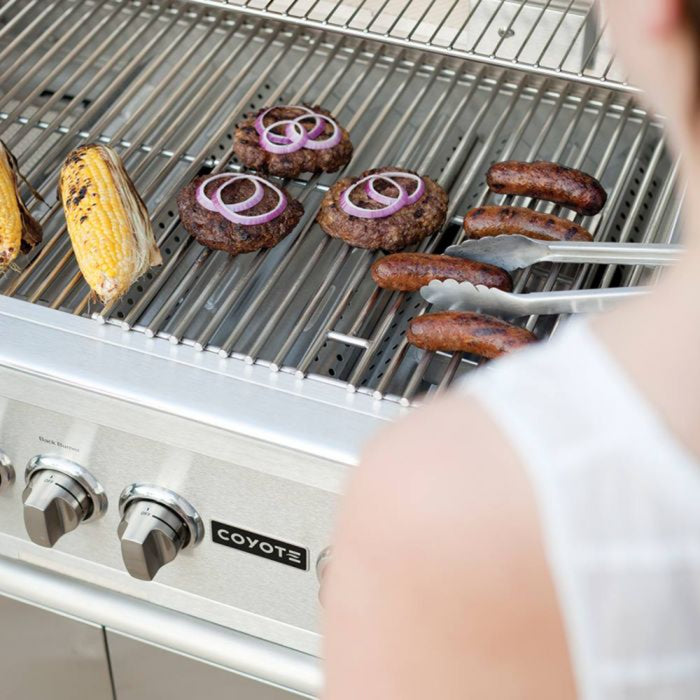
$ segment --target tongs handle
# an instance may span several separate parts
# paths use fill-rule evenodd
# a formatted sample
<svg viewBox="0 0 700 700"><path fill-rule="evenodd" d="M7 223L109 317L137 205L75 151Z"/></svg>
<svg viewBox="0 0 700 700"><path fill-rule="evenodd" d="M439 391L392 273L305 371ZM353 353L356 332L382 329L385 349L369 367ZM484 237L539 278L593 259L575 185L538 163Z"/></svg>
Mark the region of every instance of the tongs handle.
<svg viewBox="0 0 700 700"><path fill-rule="evenodd" d="M681 258L682 252L682 246L661 244L611 243L552 242L547 244L548 250L547 260L553 262L560 262L564 263L573 262L604 264L615 264L660 266L673 264Z"/></svg>
<svg viewBox="0 0 700 700"><path fill-rule="evenodd" d="M510 295L512 300L516 296L521 303L523 312L527 314L589 313L609 311L622 301L644 296L650 292L649 288L621 288L594 290L580 290L545 292L538 292L519 295Z"/></svg>
<svg viewBox="0 0 700 700"><path fill-rule="evenodd" d="M567 313L590 313L607 311L622 301L648 294L650 290L644 287L572 290L526 293L515 293L505 292L499 289L476 286L468 282L445 281L433 280L427 285L421 288L421 294L425 300L441 309L480 311L484 313L516 318L529 315L549 315Z"/></svg>

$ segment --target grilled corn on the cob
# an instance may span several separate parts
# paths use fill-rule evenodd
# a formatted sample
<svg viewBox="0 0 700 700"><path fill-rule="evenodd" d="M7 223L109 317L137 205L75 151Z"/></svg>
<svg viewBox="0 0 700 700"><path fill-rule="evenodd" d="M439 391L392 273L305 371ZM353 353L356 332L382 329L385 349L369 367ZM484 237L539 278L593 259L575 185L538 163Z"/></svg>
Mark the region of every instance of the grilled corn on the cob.
<svg viewBox="0 0 700 700"><path fill-rule="evenodd" d="M20 196L18 178L19 171L16 160L7 147L0 140L0 275L19 254L29 252L42 238L41 226L30 214Z"/></svg>
<svg viewBox="0 0 700 700"><path fill-rule="evenodd" d="M59 176L59 196L63 205L68 231L79 267L89 286L104 304L117 300L126 292L135 280L142 276L150 266L162 264L162 259L156 243L147 210L128 175L118 154L109 146L89 144L81 146L70 153L64 163Z"/></svg>

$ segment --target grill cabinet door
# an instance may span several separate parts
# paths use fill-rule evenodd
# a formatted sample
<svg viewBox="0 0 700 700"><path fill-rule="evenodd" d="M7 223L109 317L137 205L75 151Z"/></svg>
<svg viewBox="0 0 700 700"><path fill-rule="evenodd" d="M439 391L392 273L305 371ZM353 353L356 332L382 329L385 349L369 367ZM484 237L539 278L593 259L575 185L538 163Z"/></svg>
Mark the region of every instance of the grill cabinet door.
<svg viewBox="0 0 700 700"><path fill-rule="evenodd" d="M196 697L208 700L298 700L301 696L269 686L263 683L211 665L140 642L108 630L107 637L117 700L153 700L160 697L169 700L191 700Z"/></svg>
<svg viewBox="0 0 700 700"><path fill-rule="evenodd" d="M10 700L75 700L80 697L95 700L113 700L104 636L102 627L81 622L0 596L0 697Z"/></svg>

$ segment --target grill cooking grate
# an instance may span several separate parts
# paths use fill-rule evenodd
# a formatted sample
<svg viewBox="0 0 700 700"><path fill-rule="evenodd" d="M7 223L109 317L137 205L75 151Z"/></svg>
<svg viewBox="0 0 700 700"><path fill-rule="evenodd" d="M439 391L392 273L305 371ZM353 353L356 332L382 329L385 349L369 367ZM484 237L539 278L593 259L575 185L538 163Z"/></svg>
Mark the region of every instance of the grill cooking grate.
<svg viewBox="0 0 700 700"><path fill-rule="evenodd" d="M232 7L251 16L279 19L296 25L333 31L362 38L371 37L398 46L417 49L509 67L515 66L544 75L567 78L594 85L609 85L621 90L634 90L616 64L610 49L599 0L193 0L203 5Z"/></svg>
<svg viewBox="0 0 700 700"><path fill-rule="evenodd" d="M419 296L377 290L367 272L376 255L326 237L313 220L323 194L340 173L288 182L291 193L303 202L307 213L298 228L276 248L235 258L200 247L180 226L174 201L178 189L198 173L239 168L231 153L233 126L243 113L273 101L322 103L350 128L357 152L348 172L389 164L417 169L437 179L450 193L449 225L420 248L439 252L460 238L461 214L489 198L483 177L491 161L509 158L560 160L598 175L611 195L604 214L594 219L577 218L601 240L667 241L675 237L681 204L673 193L679 168L666 155L662 128L623 93L408 50L252 18L221 8L124 2L10 1L0 11L0 134L14 152L31 183L46 198L46 205L24 192L45 230L45 243L0 280L1 293L208 351L339 384L352 389L408 403L421 391L444 389L456 376L474 366L475 358L418 352L404 341L407 322L426 308ZM92 301L74 260L55 192L58 169L66 152L87 139L113 144L121 154L151 212L165 264L151 271L114 308L102 309ZM518 291L634 285L649 281L650 272L632 267L540 265L515 277ZM559 318L530 318L523 322L543 337L557 329ZM548 211L563 213L549 205L518 201Z"/></svg>

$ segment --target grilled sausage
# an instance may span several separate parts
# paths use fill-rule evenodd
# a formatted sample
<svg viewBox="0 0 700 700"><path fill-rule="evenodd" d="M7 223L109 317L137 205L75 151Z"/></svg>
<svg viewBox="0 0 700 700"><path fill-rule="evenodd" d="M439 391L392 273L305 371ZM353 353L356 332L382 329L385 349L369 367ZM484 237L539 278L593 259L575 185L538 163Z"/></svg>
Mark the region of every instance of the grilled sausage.
<svg viewBox="0 0 700 700"><path fill-rule="evenodd" d="M540 161L531 163L512 161L493 164L487 174L487 181L490 188L494 193L530 197L550 201L587 216L593 216L601 211L607 200L607 193L597 179L581 171L550 162Z"/></svg>
<svg viewBox="0 0 700 700"><path fill-rule="evenodd" d="M371 270L372 277L379 287L396 291L413 292L428 284L432 280L454 279L459 282L468 281L474 284L498 288L508 292L512 291L512 277L505 271L492 265L449 256L420 253L398 253L383 257L373 264Z"/></svg>
<svg viewBox="0 0 700 700"><path fill-rule="evenodd" d="M422 349L431 351L466 352L492 359L521 348L537 341L536 335L527 330L493 317L472 312L445 311L420 316L410 321L407 336L408 342Z"/></svg>
<svg viewBox="0 0 700 700"><path fill-rule="evenodd" d="M505 234L519 234L535 239L554 241L593 241L592 236L586 229L571 221L525 208L515 207L485 206L473 209L466 214L464 220L464 229L467 235L472 238L480 238Z"/></svg>

